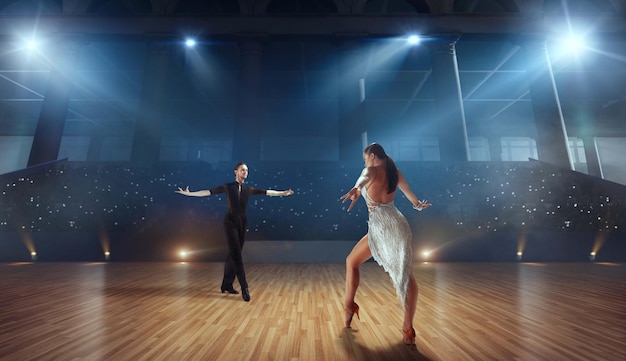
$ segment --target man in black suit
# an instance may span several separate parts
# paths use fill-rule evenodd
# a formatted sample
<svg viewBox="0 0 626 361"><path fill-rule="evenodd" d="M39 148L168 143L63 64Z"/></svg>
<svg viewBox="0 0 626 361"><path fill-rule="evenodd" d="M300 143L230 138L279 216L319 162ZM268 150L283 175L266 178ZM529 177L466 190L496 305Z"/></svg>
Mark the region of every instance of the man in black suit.
<svg viewBox="0 0 626 361"><path fill-rule="evenodd" d="M247 225L246 209L250 195L284 196L293 195L292 189L281 191L260 189L245 185L244 182L248 175L248 166L244 163L240 162L234 167L235 181L208 190L190 191L188 186L186 189L179 188L176 192L187 196L203 197L215 194L226 193L228 209L224 219L224 226L228 243L229 252L225 262L224 275L221 288L222 293L227 292L234 294L239 293L232 287L236 276L241 286L242 293L242 297L247 303L250 299L250 296L242 258L242 250L245 240Z"/></svg>

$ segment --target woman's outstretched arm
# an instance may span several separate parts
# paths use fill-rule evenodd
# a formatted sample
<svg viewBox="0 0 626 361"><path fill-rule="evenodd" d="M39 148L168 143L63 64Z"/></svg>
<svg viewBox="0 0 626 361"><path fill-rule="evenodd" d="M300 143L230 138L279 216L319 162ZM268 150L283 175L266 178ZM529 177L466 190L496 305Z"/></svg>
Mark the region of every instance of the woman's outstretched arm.
<svg viewBox="0 0 626 361"><path fill-rule="evenodd" d="M354 187L347 193L341 196L342 203L345 203L350 198L351 202L347 210L348 212L353 208L361 194L361 188L366 185L367 185L369 181L371 176L369 168L365 167L361 174L355 183Z"/></svg>
<svg viewBox="0 0 626 361"><path fill-rule="evenodd" d="M412 204L414 209L422 210L431 206L432 204L428 203L428 201L424 199L425 200L419 200L418 198L411 189L407 182L402 173L398 170L399 179L398 183L398 187Z"/></svg>

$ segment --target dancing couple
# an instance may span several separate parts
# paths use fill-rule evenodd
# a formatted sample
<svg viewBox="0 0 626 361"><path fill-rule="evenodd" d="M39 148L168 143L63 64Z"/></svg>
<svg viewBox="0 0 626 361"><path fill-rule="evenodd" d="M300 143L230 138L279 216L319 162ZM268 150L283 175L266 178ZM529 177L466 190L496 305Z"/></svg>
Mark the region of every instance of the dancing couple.
<svg viewBox="0 0 626 361"><path fill-rule="evenodd" d="M346 279L344 305L345 311L345 326L350 327L354 315L359 316L359 306L354 300L360 280L359 266L372 257L388 272L398 296L403 304L404 315L403 328L403 343L414 346L416 337L413 322L418 296L418 285L412 273L412 234L407 220L394 205L394 199L397 187L403 192L415 209L422 210L432 205L425 200L419 200L412 190L392 159L378 143L372 143L362 152L365 166L352 189L341 197L344 203L349 200L348 212L352 209L360 196L364 198L369 211L368 232L354 247L346 259ZM221 292L238 293L232 285L236 276L240 284L244 301L249 301L250 297L243 264L241 252L244 243L247 223L246 208L250 195L285 196L294 194L291 189L283 191L265 190L247 186L244 182L248 175L248 168L245 163L239 163L234 167L235 181L209 190L194 191L179 188L177 192L183 195L201 197L222 193L227 195L228 210L224 220L224 226L228 241L229 251L225 266Z"/></svg>

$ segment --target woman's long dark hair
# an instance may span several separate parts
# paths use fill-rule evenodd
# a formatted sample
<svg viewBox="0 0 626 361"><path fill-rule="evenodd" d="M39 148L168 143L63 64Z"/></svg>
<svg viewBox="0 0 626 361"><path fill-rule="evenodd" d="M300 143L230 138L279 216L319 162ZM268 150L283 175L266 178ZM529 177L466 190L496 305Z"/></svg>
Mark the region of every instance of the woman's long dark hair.
<svg viewBox="0 0 626 361"><path fill-rule="evenodd" d="M378 158L385 161L386 165L386 169L388 181L387 188L387 193L389 194L395 191L399 181L399 177L398 170L395 163L391 157L387 155L385 151L382 146L376 143L372 143L365 148L364 153L368 155L373 153Z"/></svg>

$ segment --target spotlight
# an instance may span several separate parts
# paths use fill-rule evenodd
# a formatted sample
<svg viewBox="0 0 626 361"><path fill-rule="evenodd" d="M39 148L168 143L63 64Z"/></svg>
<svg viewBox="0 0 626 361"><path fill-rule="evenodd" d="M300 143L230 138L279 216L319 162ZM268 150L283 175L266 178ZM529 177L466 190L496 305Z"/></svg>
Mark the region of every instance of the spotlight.
<svg viewBox="0 0 626 361"><path fill-rule="evenodd" d="M589 257L590 261L593 261L591 262L595 261L596 253L597 252L591 252Z"/></svg>
<svg viewBox="0 0 626 361"><path fill-rule="evenodd" d="M186 260L187 256L188 256L188 252L186 250L182 250L179 252L179 256L182 261Z"/></svg>
<svg viewBox="0 0 626 361"><path fill-rule="evenodd" d="M34 40L28 40L26 44L26 48L31 51L33 51L37 50L38 46L37 42Z"/></svg>
<svg viewBox="0 0 626 361"><path fill-rule="evenodd" d="M523 254L520 250L518 253L517 251L517 259L518 261L522 259Z"/></svg>
<svg viewBox="0 0 626 361"><path fill-rule="evenodd" d="M412 35L407 38L407 43L410 45L417 45L421 40L419 36L417 35Z"/></svg>
<svg viewBox="0 0 626 361"><path fill-rule="evenodd" d="M31 259L32 261L36 261L37 259L37 253L34 251L33 251L29 254L31 255Z"/></svg>
<svg viewBox="0 0 626 361"><path fill-rule="evenodd" d="M589 42L584 35L578 35L570 33L569 35L556 39L552 47L557 58L561 57L576 56L581 54L583 50L587 48Z"/></svg>
<svg viewBox="0 0 626 361"><path fill-rule="evenodd" d="M193 48L197 44L195 39L191 38L187 38L185 42L185 45L189 48Z"/></svg>
<svg viewBox="0 0 626 361"><path fill-rule="evenodd" d="M566 50L571 53L578 53L585 48L585 40L584 38L580 36L575 36L573 34L566 38L564 43L565 45Z"/></svg>
<svg viewBox="0 0 626 361"><path fill-rule="evenodd" d="M110 253L109 251L105 251L104 254L106 260L108 261L110 258Z"/></svg>
<svg viewBox="0 0 626 361"><path fill-rule="evenodd" d="M428 259L432 252L429 250L427 250L422 252L422 257L426 260Z"/></svg>

